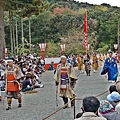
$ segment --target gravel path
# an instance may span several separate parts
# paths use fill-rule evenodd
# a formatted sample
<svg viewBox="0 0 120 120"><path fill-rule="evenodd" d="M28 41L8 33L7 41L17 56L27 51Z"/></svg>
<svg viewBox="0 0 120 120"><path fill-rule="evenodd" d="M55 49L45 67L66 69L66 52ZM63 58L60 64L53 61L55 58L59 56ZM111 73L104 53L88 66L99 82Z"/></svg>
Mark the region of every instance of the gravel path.
<svg viewBox="0 0 120 120"><path fill-rule="evenodd" d="M56 104L55 89L55 85L53 79L53 71L46 71L46 72L42 74L41 81L43 85L44 83L44 88L39 88L37 93L29 94L22 94L23 104L22 108L17 108L18 104L17 100L15 100L13 99L12 105L12 109L8 111L5 110L6 106L7 106L6 101L6 97L5 100L0 102L0 120L41 120L45 117L50 114L54 111L63 106L63 102L62 102L61 98L58 98L58 102L59 106L57 108ZM112 83L109 83L105 77L100 75L101 68L100 67L97 73L95 73L91 72L91 76L86 76L86 74L80 74L78 78L77 84L75 88L75 90L77 94L77 98L82 98L86 96L95 95L97 95L107 90ZM73 106L72 108L70 107L71 108L63 109L47 119L48 120L73 120L74 118ZM76 100L76 113L80 112L81 105L81 101ZM100 101L102 99L106 99L106 97L108 93L105 94L99 97ZM75 69L77 75L79 72L76 67Z"/></svg>

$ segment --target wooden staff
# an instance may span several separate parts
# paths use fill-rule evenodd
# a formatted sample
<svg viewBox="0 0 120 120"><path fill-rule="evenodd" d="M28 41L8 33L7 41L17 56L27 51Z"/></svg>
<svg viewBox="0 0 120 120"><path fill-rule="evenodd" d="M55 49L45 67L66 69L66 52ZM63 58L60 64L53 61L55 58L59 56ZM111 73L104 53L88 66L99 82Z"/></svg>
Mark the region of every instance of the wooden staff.
<svg viewBox="0 0 120 120"><path fill-rule="evenodd" d="M58 86L56 86L56 106L58 106Z"/></svg>
<svg viewBox="0 0 120 120"><path fill-rule="evenodd" d="M76 110L75 107L76 109L75 102L75 97L74 99L74 120L76 117Z"/></svg>

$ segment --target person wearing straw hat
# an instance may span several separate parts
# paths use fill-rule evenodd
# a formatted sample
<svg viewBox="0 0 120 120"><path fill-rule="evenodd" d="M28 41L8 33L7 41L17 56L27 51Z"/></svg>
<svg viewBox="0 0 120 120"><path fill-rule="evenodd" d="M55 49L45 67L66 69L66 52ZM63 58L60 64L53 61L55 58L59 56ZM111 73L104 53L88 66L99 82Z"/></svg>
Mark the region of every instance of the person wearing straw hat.
<svg viewBox="0 0 120 120"><path fill-rule="evenodd" d="M68 64L67 59L65 55L62 55L61 58L61 63L59 64L58 65L56 69L56 71L54 75L54 77L53 77L56 82L56 87L57 85L59 89L58 89L60 94L60 98L61 96L64 102L64 104L67 104L68 102L68 98L73 99L76 95L74 90L73 89L77 79L73 66L69 63ZM74 105L74 101L72 101L71 104L72 107ZM65 109L67 107L66 105Z"/></svg>
<svg viewBox="0 0 120 120"><path fill-rule="evenodd" d="M18 81L17 82L17 77L19 72L17 71L19 71L19 67L13 64L13 58L12 60L11 58L7 60L7 65L5 73L6 73L6 90L7 98L8 108L7 106L6 110L10 110L11 108L12 98L17 99L18 99L18 103L19 103L18 107L19 109L22 105L21 104L22 101L21 94L19 91L20 91L20 85Z"/></svg>

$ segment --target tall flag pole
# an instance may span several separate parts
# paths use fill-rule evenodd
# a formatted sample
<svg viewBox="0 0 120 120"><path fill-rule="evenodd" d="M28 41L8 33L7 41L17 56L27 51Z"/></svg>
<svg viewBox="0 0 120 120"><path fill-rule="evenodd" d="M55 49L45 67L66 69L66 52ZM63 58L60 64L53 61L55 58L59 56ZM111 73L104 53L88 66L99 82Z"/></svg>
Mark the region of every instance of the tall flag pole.
<svg viewBox="0 0 120 120"><path fill-rule="evenodd" d="M84 47L86 48L86 52L87 52L88 44L88 34L87 21L87 13L85 9L84 18Z"/></svg>

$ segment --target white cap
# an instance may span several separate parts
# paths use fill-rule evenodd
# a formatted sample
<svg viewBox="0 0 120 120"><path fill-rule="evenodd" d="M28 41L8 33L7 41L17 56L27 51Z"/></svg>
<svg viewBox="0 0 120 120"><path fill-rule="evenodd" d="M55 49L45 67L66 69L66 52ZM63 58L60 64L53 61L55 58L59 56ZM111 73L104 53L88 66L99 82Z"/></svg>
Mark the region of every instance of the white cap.
<svg viewBox="0 0 120 120"><path fill-rule="evenodd" d="M61 58L65 58L66 60L66 56L64 55L62 55Z"/></svg>
<svg viewBox="0 0 120 120"><path fill-rule="evenodd" d="M7 62L13 62L13 60L11 59L7 60L5 61Z"/></svg>

